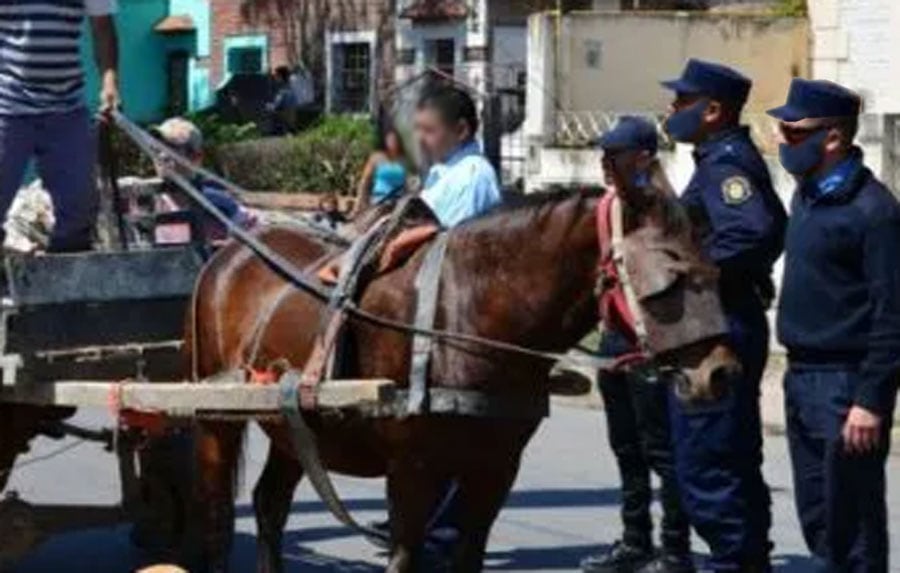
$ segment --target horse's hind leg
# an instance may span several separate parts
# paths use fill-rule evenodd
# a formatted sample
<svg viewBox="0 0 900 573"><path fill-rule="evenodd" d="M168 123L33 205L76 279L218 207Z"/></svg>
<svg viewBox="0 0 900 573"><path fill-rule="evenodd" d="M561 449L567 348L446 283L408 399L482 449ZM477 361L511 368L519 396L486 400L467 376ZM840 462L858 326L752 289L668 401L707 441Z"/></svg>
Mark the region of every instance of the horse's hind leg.
<svg viewBox="0 0 900 573"><path fill-rule="evenodd" d="M270 443L268 457L262 474L254 490L253 498L257 524L258 539L257 572L262 573L281 573L283 569L282 544L283 532L290 509L295 489L303 474L300 464Z"/></svg>
<svg viewBox="0 0 900 573"><path fill-rule="evenodd" d="M199 474L198 483L202 513L201 518L203 525L203 570L207 573L223 573L227 572L234 531L234 520L235 512L234 501L240 462L242 436L245 424L204 422L198 425L196 445L196 457Z"/></svg>
<svg viewBox="0 0 900 573"><path fill-rule="evenodd" d="M386 573L409 573L417 569L426 532L426 527L444 489L442 485L445 477L428 470L427 464L408 459L391 461L387 479L389 508L393 551Z"/></svg>

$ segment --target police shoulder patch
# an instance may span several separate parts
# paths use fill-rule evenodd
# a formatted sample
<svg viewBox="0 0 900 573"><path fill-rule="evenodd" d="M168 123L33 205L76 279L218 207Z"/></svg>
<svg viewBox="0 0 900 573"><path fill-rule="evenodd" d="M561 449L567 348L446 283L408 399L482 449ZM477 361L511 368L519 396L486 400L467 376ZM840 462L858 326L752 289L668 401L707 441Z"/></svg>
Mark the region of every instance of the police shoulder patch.
<svg viewBox="0 0 900 573"><path fill-rule="evenodd" d="M738 205L747 201L752 195L752 188L748 179L742 176L733 176L724 180L721 187L723 198L726 204L733 205Z"/></svg>

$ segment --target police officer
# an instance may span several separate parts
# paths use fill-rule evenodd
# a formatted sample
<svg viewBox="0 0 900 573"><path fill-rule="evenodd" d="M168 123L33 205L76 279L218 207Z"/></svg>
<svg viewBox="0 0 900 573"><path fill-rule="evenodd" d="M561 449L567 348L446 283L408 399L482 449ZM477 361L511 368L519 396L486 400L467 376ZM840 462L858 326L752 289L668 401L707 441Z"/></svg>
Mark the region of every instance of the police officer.
<svg viewBox="0 0 900 573"><path fill-rule="evenodd" d="M896 255L900 239L900 206L894 196L865 166L862 151L854 145L861 102L856 94L832 82L794 79L786 105L768 112L780 120L780 161L798 180L787 233L785 271L778 323L780 340L788 350L789 366L785 379L787 426L794 476L796 505L809 551L826 562L830 571L886 572L888 568L888 538L885 501L885 466L896 394L896 375L900 366L900 268Z"/></svg>
<svg viewBox="0 0 900 573"><path fill-rule="evenodd" d="M675 479L670 440L666 385L650 372L617 370L600 372L599 387L604 400L610 445L618 463L622 484L622 517L625 534L608 551L586 559L581 568L587 573L630 573L637 570L646 573L689 573L695 570L691 557L689 524L682 508ZM653 177L662 175L656 157L658 138L655 126L644 119L626 116L597 142L604 152L603 165L605 181L611 192L619 193L626 205L639 202L646 196ZM658 556L654 550L652 536L653 526L650 509L652 499L651 470L660 477L663 514L661 526L662 551ZM606 331L599 352L605 356L618 357L635 351L634 347L622 333ZM650 189L649 197L654 197L663 191Z"/></svg>
<svg viewBox="0 0 900 573"><path fill-rule="evenodd" d="M712 404L683 404L673 392L670 398L677 475L685 507L693 526L709 545L712 553L709 567L715 571L770 571L768 533L771 523L770 494L762 475L762 433L759 401L761 380L768 353L769 334L765 311L773 295L771 270L782 249L787 216L773 189L767 167L751 139L748 128L740 125L740 115L750 92L751 80L724 65L690 59L680 78L662 84L676 94L664 127L674 140L694 145L695 172L681 198L698 230L705 254L720 270L720 295L729 326L730 343L741 360L745 375L731 382L723 398Z"/></svg>

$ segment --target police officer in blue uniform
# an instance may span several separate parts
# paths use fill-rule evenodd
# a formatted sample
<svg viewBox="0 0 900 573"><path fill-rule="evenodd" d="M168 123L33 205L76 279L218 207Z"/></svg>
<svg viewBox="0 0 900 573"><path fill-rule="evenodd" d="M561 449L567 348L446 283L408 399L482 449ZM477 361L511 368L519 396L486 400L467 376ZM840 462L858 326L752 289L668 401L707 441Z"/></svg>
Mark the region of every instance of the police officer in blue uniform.
<svg viewBox="0 0 900 573"><path fill-rule="evenodd" d="M690 546L690 526L683 510L675 477L669 422L667 387L655 373L646 368L637 367L624 370L600 371L598 384L605 405L609 442L619 468L622 485L622 504L621 513L624 529L622 538L605 551L585 559L580 566L585 573L694 573L694 568ZM657 158L658 134L654 124L639 117L625 116L596 143L603 149L603 170L606 184L627 202L660 195L663 191L653 189L654 170L660 169ZM600 346L600 355L614 358L634 353L636 349L623 333L606 330ZM651 473L660 477L660 500L663 512L660 528L661 552L654 551L651 507L653 496Z"/></svg>
<svg viewBox="0 0 900 573"><path fill-rule="evenodd" d="M785 377L787 427L794 477L796 504L805 539L811 552L825 562L829 571L888 572L888 535L885 502L885 472L900 363L900 265L896 254L900 239L900 203L864 164L863 152L854 144L861 101L856 94L832 82L794 79L786 105L769 112L780 121L782 165L798 179L787 232L785 270L778 322L779 338L788 350L789 367Z"/></svg>
<svg viewBox="0 0 900 573"><path fill-rule="evenodd" d="M676 94L664 127L674 140L694 145L695 172L681 199L690 213L706 255L720 270L720 294L729 325L730 343L742 362L744 376L730 382L722 399L710 404L685 404L672 392L670 402L677 475L685 507L693 526L711 548L710 567L715 571L768 571L771 546L767 535L771 524L770 494L762 475L762 433L759 401L761 380L768 353L769 331L765 312L773 297L771 267L782 251L786 221L784 208L774 191L766 165L750 137L749 129L740 124L740 117L751 88L751 80L727 66L699 60L690 60L680 78L662 84Z"/></svg>

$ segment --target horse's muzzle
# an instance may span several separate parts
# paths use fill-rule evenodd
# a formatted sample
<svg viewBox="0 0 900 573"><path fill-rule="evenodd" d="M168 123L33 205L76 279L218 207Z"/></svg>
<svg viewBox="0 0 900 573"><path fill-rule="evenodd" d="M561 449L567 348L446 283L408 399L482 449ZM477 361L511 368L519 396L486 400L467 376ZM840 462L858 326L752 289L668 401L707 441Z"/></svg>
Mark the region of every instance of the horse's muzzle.
<svg viewBox="0 0 900 573"><path fill-rule="evenodd" d="M693 404L704 403L712 403L722 400L729 392L732 386L743 374L743 368L733 351L725 343L717 342L695 362L682 365L679 373L673 381L677 397L684 402Z"/></svg>

